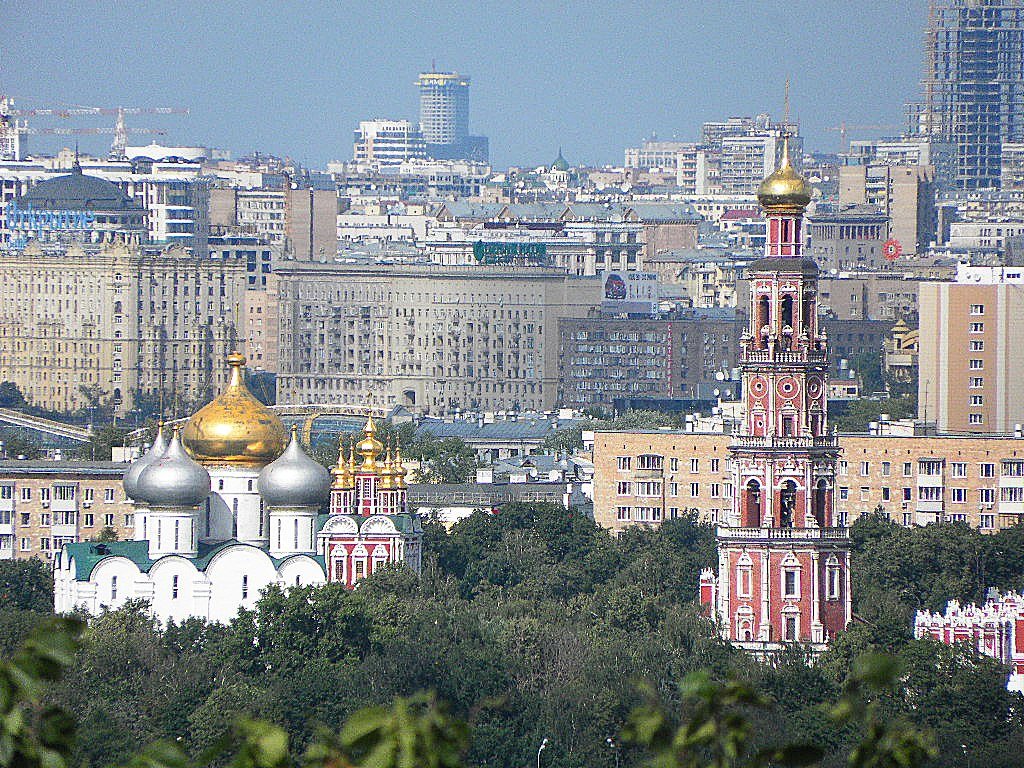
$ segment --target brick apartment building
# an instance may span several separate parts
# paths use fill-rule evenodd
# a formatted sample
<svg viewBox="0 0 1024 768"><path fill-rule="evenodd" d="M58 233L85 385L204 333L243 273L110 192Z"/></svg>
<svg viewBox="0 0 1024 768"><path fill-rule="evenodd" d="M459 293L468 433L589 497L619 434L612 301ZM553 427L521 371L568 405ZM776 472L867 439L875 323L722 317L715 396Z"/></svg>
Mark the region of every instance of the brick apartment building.
<svg viewBox="0 0 1024 768"><path fill-rule="evenodd" d="M119 539L131 539L134 533L133 507L126 499L121 483L127 464L112 462L77 462L17 461L0 461L0 559L50 558L65 543L93 539L109 527Z"/></svg>
<svg viewBox="0 0 1024 768"><path fill-rule="evenodd" d="M837 466L835 502L839 520L848 525L864 514L880 508L891 519L907 526L942 521L961 521L985 532L1011 526L1024 517L1024 438L987 436L911 436L852 434L840 436L841 455ZM597 523L616 532L634 524L652 525L696 511L701 520L716 522L731 507L732 483L728 458L731 436L719 433L690 433L678 431L638 432L596 432L594 446L594 515Z"/></svg>

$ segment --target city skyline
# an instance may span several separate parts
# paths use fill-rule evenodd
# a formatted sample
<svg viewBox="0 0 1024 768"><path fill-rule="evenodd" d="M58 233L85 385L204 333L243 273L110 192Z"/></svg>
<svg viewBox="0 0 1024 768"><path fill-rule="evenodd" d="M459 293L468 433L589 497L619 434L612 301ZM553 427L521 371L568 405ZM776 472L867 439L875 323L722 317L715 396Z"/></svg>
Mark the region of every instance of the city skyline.
<svg viewBox="0 0 1024 768"><path fill-rule="evenodd" d="M432 67L472 76L470 131L489 136L495 166L550 162L561 145L571 163L622 164L622 149L655 132L661 138L697 139L701 121L757 112L782 113L783 83L790 76L792 117L800 121L810 149L836 150L840 136L825 129L840 122L903 125L903 103L919 96L926 2L916 0L903 6L895 24L890 7L866 5L854 16L839 2L786 4L644 5L631 7L628 17L609 6L589 25L574 25L575 8L530 4L514 13L503 7L451 5L426 18L411 6L340 8L331 4L262 6L257 13L241 14L242 3L216 6L149 4L125 19L116 9L93 3L8 4L9 35L0 87L23 107L79 104L190 107L188 118L136 117L128 124L164 128L166 143L199 143L231 149L236 156L253 150L287 155L314 166L351 158L351 134L359 121L379 117L417 119L416 75ZM110 140L103 136L81 140L83 151L105 152ZM53 152L70 141L36 137L34 146ZM119 36L126 25L136 31L128 44ZM105 126L92 117L80 124ZM479 23L466 24L475 12Z"/></svg>

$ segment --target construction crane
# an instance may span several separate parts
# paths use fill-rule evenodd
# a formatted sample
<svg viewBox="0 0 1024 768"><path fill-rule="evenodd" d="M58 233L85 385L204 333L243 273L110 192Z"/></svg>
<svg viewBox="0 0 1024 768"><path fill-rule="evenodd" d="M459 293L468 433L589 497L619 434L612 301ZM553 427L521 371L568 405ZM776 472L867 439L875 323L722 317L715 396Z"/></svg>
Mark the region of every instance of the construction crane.
<svg viewBox="0 0 1024 768"><path fill-rule="evenodd" d="M890 130L899 128L902 126L891 124L865 125L849 125L844 121L838 126L825 127L825 130L839 132L840 136L841 151L849 151L848 135L848 131L877 130Z"/></svg>
<svg viewBox="0 0 1024 768"><path fill-rule="evenodd" d="M97 116L112 115L117 116L114 129L63 129L59 128L38 130L28 129L28 133L37 133L61 135L113 133L114 139L111 146L111 157L118 158L124 157L128 134L135 133L163 135L163 131L152 129L128 129L125 124L125 116L142 114L161 115L189 115L189 109L182 107L119 107L109 108L76 106L68 107L47 107L27 109L13 109L13 99L0 95L0 123L9 122L8 118L27 117L57 117L63 119L82 116Z"/></svg>

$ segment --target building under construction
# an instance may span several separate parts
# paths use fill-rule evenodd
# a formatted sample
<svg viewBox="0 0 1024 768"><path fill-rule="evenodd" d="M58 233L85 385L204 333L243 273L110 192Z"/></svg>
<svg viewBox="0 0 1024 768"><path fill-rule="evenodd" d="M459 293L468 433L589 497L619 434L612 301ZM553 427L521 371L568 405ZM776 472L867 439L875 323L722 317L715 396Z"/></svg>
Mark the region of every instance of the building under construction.
<svg viewBox="0 0 1024 768"><path fill-rule="evenodd" d="M952 144L955 152L952 186L963 189L975 189L1000 186L1002 143L1024 141L1024 0L931 0L925 38L925 76L923 82L923 101L910 107L911 132L925 134Z"/></svg>

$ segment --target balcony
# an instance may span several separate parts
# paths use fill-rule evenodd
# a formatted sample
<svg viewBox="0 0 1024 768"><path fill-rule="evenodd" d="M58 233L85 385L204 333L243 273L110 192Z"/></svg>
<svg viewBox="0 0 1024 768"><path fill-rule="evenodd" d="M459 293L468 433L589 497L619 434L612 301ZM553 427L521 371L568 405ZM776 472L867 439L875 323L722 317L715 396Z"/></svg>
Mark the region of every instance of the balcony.
<svg viewBox="0 0 1024 768"><path fill-rule="evenodd" d="M826 360L827 354L826 350L777 350L771 349L755 350L747 349L742 356L743 362L761 362L766 363L771 362L792 363L815 362L822 362Z"/></svg>
<svg viewBox="0 0 1024 768"><path fill-rule="evenodd" d="M719 526L717 530L718 539L794 540L823 540L845 542L849 540L849 529L833 527L829 528L773 528L751 527L731 527Z"/></svg>
<svg viewBox="0 0 1024 768"><path fill-rule="evenodd" d="M839 444L837 435L814 436L806 437L733 435L732 447L738 448L793 449L826 448L837 449Z"/></svg>
<svg viewBox="0 0 1024 768"><path fill-rule="evenodd" d="M917 500L915 508L916 512L920 514L941 514L943 510L943 501L939 500Z"/></svg>

